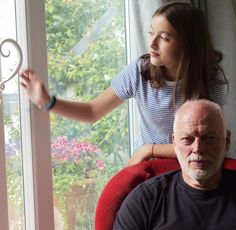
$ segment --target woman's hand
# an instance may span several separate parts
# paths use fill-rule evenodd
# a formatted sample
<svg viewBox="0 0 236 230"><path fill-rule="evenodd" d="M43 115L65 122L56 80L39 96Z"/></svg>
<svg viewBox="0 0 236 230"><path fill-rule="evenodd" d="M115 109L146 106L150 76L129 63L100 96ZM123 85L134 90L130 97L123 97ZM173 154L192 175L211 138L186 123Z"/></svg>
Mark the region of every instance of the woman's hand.
<svg viewBox="0 0 236 230"><path fill-rule="evenodd" d="M50 96L46 90L45 86L44 85L39 79L37 75L35 74L33 70L28 69L26 70L22 71L20 75L22 79L21 83L20 83L26 91L29 97L32 102L33 103L38 106L42 106L46 104L50 99Z"/></svg>
<svg viewBox="0 0 236 230"><path fill-rule="evenodd" d="M172 144L144 144L143 147L138 150L132 155L130 161L129 159L128 165L131 165L139 163L145 160L149 160L151 158L170 158L175 159L177 158L175 153L174 148Z"/></svg>
<svg viewBox="0 0 236 230"><path fill-rule="evenodd" d="M134 152L134 153L131 157L131 158L128 163L128 165L133 165L141 162L145 160L150 160L148 159L152 158L153 154L153 145L155 144L145 144L143 147L138 150Z"/></svg>

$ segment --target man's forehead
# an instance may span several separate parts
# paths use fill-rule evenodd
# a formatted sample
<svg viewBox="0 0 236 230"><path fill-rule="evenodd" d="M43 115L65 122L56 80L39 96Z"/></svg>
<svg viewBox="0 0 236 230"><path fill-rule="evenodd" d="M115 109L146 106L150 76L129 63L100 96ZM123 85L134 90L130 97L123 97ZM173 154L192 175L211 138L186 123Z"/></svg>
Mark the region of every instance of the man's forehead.
<svg viewBox="0 0 236 230"><path fill-rule="evenodd" d="M181 133L180 134L199 135L209 134L222 133L223 129L222 123L219 123L215 117L201 117L197 119L192 118L192 117L185 116L181 118L180 119L178 123L177 121L177 130L174 131Z"/></svg>
<svg viewBox="0 0 236 230"><path fill-rule="evenodd" d="M177 111L175 115L174 126L174 132L178 131L175 129L180 129L180 127L184 127L192 125L196 125L200 126L207 125L206 127L210 126L214 131L214 128L216 132L220 132L225 131L226 125L222 112L219 106L210 102L206 100L201 100L197 101L188 101L183 104Z"/></svg>
<svg viewBox="0 0 236 230"><path fill-rule="evenodd" d="M186 123L186 125L195 124L202 124L202 125L214 122L218 122L217 123L221 122L221 119L219 115L217 114L215 114L210 111L203 110L197 112L193 110L189 110L191 111L182 112L178 117L177 122Z"/></svg>
<svg viewBox="0 0 236 230"><path fill-rule="evenodd" d="M176 132L177 132L183 135L185 134L194 135L200 135L209 134L220 133L222 132L221 128L214 126L212 126L208 124L194 124L196 125L191 124L190 125L182 126L180 126Z"/></svg>

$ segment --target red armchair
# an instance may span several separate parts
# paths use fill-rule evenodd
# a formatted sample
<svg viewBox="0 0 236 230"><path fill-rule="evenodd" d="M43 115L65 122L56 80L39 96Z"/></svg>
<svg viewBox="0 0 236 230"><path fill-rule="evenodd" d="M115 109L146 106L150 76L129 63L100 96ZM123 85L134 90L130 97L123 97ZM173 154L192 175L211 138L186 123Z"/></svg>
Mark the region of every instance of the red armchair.
<svg viewBox="0 0 236 230"><path fill-rule="evenodd" d="M176 170L180 168L177 160L173 159L160 159L154 160L147 161L131 166L126 167L120 171L110 179L104 188L98 200L95 215L95 230L111 230L116 216L116 213L124 199L131 190L140 183L156 175L159 175L169 171ZM234 159L226 158L224 162L224 168L236 170L236 160Z"/></svg>

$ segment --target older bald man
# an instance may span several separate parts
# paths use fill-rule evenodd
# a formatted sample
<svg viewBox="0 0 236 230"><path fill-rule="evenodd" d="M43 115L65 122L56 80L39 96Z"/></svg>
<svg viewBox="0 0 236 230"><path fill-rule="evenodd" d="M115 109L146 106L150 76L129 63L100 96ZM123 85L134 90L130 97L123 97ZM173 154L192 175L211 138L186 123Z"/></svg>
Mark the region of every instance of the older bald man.
<svg viewBox="0 0 236 230"><path fill-rule="evenodd" d="M236 230L236 189L234 184L236 180L236 171L222 169L224 157L230 146L230 133L228 130L222 109L215 103L205 100L192 100L184 103L178 110L175 115L173 139L173 143L181 169L160 176L154 177L142 183L133 190L126 198L117 214L116 220L113 227L114 230L149 230L153 229L160 230L210 230Z"/></svg>

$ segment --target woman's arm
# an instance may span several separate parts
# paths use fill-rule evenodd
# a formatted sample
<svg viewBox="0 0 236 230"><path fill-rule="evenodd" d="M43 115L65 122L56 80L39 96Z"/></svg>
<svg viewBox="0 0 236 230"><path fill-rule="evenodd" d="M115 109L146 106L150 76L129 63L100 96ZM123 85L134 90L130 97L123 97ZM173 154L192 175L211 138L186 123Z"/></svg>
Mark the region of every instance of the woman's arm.
<svg viewBox="0 0 236 230"><path fill-rule="evenodd" d="M146 144L142 146L142 148L134 152L134 153L128 163L128 165L131 165L136 164L145 160L149 160L151 158L176 158L176 156L173 145L171 144Z"/></svg>
<svg viewBox="0 0 236 230"><path fill-rule="evenodd" d="M110 86L109 88L100 95L94 99L88 102L82 102L57 99L56 103L50 111L64 117L82 122L89 123L93 123L97 121L103 117L117 107L123 103L124 101L117 96L114 91ZM46 105L50 98L50 96L45 87L36 74L31 70L26 70L21 73L22 80L21 84L25 89L30 99L35 105L40 106Z"/></svg>

